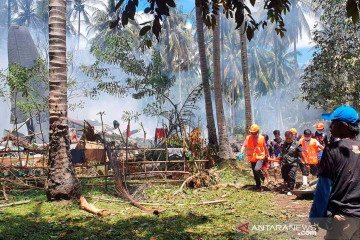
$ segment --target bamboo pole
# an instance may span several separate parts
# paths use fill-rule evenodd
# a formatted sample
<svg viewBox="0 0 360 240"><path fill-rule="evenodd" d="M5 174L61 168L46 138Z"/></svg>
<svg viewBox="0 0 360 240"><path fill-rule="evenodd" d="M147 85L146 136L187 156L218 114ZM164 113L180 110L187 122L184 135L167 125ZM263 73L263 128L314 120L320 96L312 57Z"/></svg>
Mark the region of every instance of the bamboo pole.
<svg viewBox="0 0 360 240"><path fill-rule="evenodd" d="M126 133L126 157L125 162L128 162L128 140L129 136L128 129L130 132L130 120L128 120L128 124L126 130L127 128ZM123 174L125 179L125 174L124 163L123 165Z"/></svg>
<svg viewBox="0 0 360 240"><path fill-rule="evenodd" d="M188 174L191 172L181 171L149 171L145 172L135 172L128 175L135 175L150 174L170 173L179 173Z"/></svg>
<svg viewBox="0 0 360 240"><path fill-rule="evenodd" d="M140 124L144 133L144 160L142 161L146 161L146 132L142 123L141 121ZM146 173L147 169L146 164L144 167L144 170ZM145 175L146 180L147 179L147 175Z"/></svg>
<svg viewBox="0 0 360 240"><path fill-rule="evenodd" d="M23 201L20 201L12 203L6 204L4 204L0 205L0 209L2 207L7 207L12 206L19 205L27 203L28 203L32 200L27 200Z"/></svg>
<svg viewBox="0 0 360 240"><path fill-rule="evenodd" d="M98 114L100 115L102 127L102 134L103 138L104 150L106 153L105 135L104 130L103 119L103 115L105 115L105 112L99 112ZM108 175L108 169L106 164L105 167L105 176ZM107 183L107 177L105 177L105 189L108 190ZM106 163L106 159L105 157L105 161Z"/></svg>

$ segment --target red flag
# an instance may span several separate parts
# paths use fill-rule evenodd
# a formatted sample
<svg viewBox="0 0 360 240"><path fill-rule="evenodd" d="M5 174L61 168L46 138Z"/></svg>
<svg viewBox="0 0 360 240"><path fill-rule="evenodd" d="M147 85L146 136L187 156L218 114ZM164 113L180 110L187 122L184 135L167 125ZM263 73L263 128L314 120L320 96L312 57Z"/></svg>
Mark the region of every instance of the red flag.
<svg viewBox="0 0 360 240"><path fill-rule="evenodd" d="M126 133L129 138L131 136L130 127L130 122L129 120L127 127L127 132Z"/></svg>

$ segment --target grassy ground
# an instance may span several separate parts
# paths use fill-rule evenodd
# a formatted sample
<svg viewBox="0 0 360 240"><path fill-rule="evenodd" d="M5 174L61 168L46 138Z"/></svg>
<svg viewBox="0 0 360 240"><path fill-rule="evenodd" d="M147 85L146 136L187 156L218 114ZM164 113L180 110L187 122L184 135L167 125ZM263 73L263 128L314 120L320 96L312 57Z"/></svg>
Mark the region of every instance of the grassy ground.
<svg viewBox="0 0 360 240"><path fill-rule="evenodd" d="M162 206L166 211L158 216L147 214L126 203L103 201L92 198L86 199L100 208L108 209L115 214L103 217L95 216L79 209L78 203L61 202L57 203L47 202L45 194L41 191L32 190L26 192L14 191L9 194L13 201L31 199L31 203L10 207L0 208L0 239L89 239L219 239L289 239L297 234L286 231L271 232L267 231L253 232L248 235L236 229L239 225L247 223L285 224L291 222L305 222L311 201L307 200L296 200L292 197L270 191L261 193L245 189L226 188L214 190L210 188L186 189L187 192L176 195L172 194L179 189L179 185L155 185L142 185L135 197L138 201L150 203L172 204L185 203L185 205ZM245 167L235 168L233 163L218 166L217 171L220 175L220 183L227 183L240 182L245 185L254 183L249 171L244 171ZM86 196L116 199L121 199L114 195L115 190L111 189L107 192L100 188L90 187L84 187L82 193ZM196 205L190 204L206 201L219 200L228 199L227 203L208 205ZM295 211L293 206L297 206L299 208Z"/></svg>

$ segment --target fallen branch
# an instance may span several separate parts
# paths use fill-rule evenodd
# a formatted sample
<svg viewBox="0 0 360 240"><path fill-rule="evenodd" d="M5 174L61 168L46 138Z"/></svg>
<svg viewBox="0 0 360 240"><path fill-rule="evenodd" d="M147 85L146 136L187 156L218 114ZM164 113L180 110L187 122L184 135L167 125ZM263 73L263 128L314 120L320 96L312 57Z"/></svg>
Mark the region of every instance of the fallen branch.
<svg viewBox="0 0 360 240"><path fill-rule="evenodd" d="M187 182L191 180L200 174L199 172L198 174L188 177L182 184L179 190L174 192L174 195L179 194L177 193L183 192L183 189Z"/></svg>
<svg viewBox="0 0 360 240"><path fill-rule="evenodd" d="M11 140L14 145L23 147L27 149L32 152L37 153L43 153L43 151L48 149L48 147L47 145L43 146L39 146L35 148L32 144L29 143L22 139L18 139L17 136L14 135L10 133L8 135L3 137L2 140L3 141L7 140L5 141Z"/></svg>
<svg viewBox="0 0 360 240"><path fill-rule="evenodd" d="M20 201L12 203L6 204L4 204L0 205L0 209L2 207L7 207L12 206L25 204L30 202L32 200L23 200L25 201Z"/></svg>
<svg viewBox="0 0 360 240"><path fill-rule="evenodd" d="M195 203L184 204L184 203L175 204L161 203L142 203L144 202L138 203L142 205L159 206L177 206L194 205L205 205L210 204L225 203L228 201L226 200L213 200L215 201L210 201ZM112 199L95 197L88 197L90 198L104 201L117 202L118 202L122 204L131 204L131 202L128 202L116 199Z"/></svg>
<svg viewBox="0 0 360 240"><path fill-rule="evenodd" d="M1 190L3 194L5 200L8 201L8 200L5 187L5 182L3 182L2 186L2 190Z"/></svg>
<svg viewBox="0 0 360 240"><path fill-rule="evenodd" d="M214 204L221 203L225 203L228 201L226 200L215 200L213 201L204 202L196 203L189 203L192 205L201 205Z"/></svg>
<svg viewBox="0 0 360 240"><path fill-rule="evenodd" d="M239 189L243 187L244 186L240 183L227 183L225 184L219 184L212 186L212 188L213 190L226 188L227 187L233 187L237 189Z"/></svg>
<svg viewBox="0 0 360 240"><path fill-rule="evenodd" d="M116 188L124 198L126 198L132 205L137 207L144 211L157 215L160 213L165 211L165 209L149 209L143 206L134 200L130 195L127 190L124 180L124 176L122 176L122 171L120 162L116 158L113 154L114 152L110 151L110 147L106 147L111 166L114 172L115 180L114 178Z"/></svg>
<svg viewBox="0 0 360 240"><path fill-rule="evenodd" d="M81 196L80 199L80 209L84 210L97 215L101 216L105 216L110 214L109 210L99 209L92 204L89 204L85 198L86 197Z"/></svg>

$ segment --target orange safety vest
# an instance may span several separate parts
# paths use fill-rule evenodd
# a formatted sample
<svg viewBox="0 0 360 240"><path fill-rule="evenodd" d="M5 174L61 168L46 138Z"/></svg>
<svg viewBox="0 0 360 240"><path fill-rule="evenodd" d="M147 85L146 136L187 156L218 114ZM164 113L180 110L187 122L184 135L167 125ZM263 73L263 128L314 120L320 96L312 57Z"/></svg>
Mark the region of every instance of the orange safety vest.
<svg viewBox="0 0 360 240"><path fill-rule="evenodd" d="M248 161L252 162L256 162L257 160L261 160L265 159L266 153L264 145L265 140L264 136L260 135L256 146L255 146L253 138L250 134L249 136L246 137L246 143L247 155Z"/></svg>
<svg viewBox="0 0 360 240"><path fill-rule="evenodd" d="M307 157L309 165L310 164L318 164L319 162L318 156L319 152L317 147L316 140L312 138L311 137L310 142L307 150L306 147L305 139L304 137L301 141L302 149L305 156L306 157Z"/></svg>

